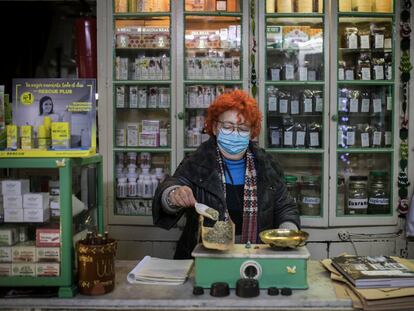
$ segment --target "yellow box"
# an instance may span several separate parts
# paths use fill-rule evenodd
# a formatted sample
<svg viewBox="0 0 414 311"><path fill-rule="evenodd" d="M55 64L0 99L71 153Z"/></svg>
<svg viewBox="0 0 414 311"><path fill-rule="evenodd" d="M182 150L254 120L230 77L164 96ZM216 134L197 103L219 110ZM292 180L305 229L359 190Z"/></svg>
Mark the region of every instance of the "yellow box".
<svg viewBox="0 0 414 311"><path fill-rule="evenodd" d="M20 127L20 131L21 145L21 149L28 150L30 150L34 148L33 129L34 128L30 125L23 125L21 126Z"/></svg>
<svg viewBox="0 0 414 311"><path fill-rule="evenodd" d="M52 149L69 149L70 147L71 132L70 125L68 122L53 122L52 125L51 131L52 145Z"/></svg>
<svg viewBox="0 0 414 311"><path fill-rule="evenodd" d="M7 149L16 150L18 147L18 139L19 137L18 132L18 128L17 126L12 124L13 125L8 125L6 126L7 136Z"/></svg>

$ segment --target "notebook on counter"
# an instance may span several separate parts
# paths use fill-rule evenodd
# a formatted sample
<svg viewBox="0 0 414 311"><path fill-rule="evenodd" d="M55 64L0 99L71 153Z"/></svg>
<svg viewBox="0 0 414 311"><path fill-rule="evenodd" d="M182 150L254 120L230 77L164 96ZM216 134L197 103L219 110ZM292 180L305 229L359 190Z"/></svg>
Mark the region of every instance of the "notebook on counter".
<svg viewBox="0 0 414 311"><path fill-rule="evenodd" d="M193 264L193 260L177 260L163 259L149 256L145 256L133 269L127 276L128 282L132 284L168 285L179 285L185 282L191 270Z"/></svg>

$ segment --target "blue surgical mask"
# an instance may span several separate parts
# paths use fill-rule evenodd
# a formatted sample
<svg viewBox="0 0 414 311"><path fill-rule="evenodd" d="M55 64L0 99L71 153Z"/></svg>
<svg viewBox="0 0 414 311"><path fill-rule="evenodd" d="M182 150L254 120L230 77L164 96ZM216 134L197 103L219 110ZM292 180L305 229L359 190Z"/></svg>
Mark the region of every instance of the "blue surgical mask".
<svg viewBox="0 0 414 311"><path fill-rule="evenodd" d="M239 154L247 150L249 143L249 136L243 137L241 136L235 131L229 134L224 134L220 129L217 138L217 142L220 148L226 152L227 153L233 155Z"/></svg>

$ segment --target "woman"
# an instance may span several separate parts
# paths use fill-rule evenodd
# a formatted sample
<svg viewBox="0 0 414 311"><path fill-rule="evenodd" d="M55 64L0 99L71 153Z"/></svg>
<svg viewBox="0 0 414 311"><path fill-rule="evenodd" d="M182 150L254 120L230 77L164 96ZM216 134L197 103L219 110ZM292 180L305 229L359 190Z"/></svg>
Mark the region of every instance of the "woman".
<svg viewBox="0 0 414 311"><path fill-rule="evenodd" d="M153 216L154 224L168 230L175 225L181 216L185 213L187 219L183 233L178 242L175 258L191 258L191 253L197 242L198 236L198 215L194 208L196 201L205 204L219 211L221 221L229 216L236 225L236 242L245 243L249 241L253 243L261 243L257 234L266 229L279 228L298 229L300 225L299 213L295 203L289 196L282 178L283 174L280 168L273 158L251 140L257 137L260 133L262 117L255 100L242 91L237 90L220 96L209 107L206 120L206 130L212 136L209 140L201 145L194 153L186 157L177 168L173 176L168 178L158 187L153 202Z"/></svg>
<svg viewBox="0 0 414 311"><path fill-rule="evenodd" d="M36 132L39 126L44 124L44 117L46 116L50 117L52 122L57 122L60 120L59 115L54 113L54 106L52 98L48 96L43 96L39 101L39 114L35 119L35 123L34 125Z"/></svg>

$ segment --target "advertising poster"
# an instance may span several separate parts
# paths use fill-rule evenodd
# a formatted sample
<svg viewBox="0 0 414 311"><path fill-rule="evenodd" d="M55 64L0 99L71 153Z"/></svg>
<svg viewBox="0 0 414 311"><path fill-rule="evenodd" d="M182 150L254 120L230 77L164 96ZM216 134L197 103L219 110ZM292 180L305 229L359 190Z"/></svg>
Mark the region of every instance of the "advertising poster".
<svg viewBox="0 0 414 311"><path fill-rule="evenodd" d="M33 155L38 151L45 156L54 156L49 153L58 152L56 155L80 156L95 153L96 149L96 83L94 79L13 79L13 124L21 129L25 126L32 126L33 144L32 150L23 150L27 157ZM41 149L42 138L44 134L46 128L51 139L46 151ZM21 144L21 149L25 149Z"/></svg>

